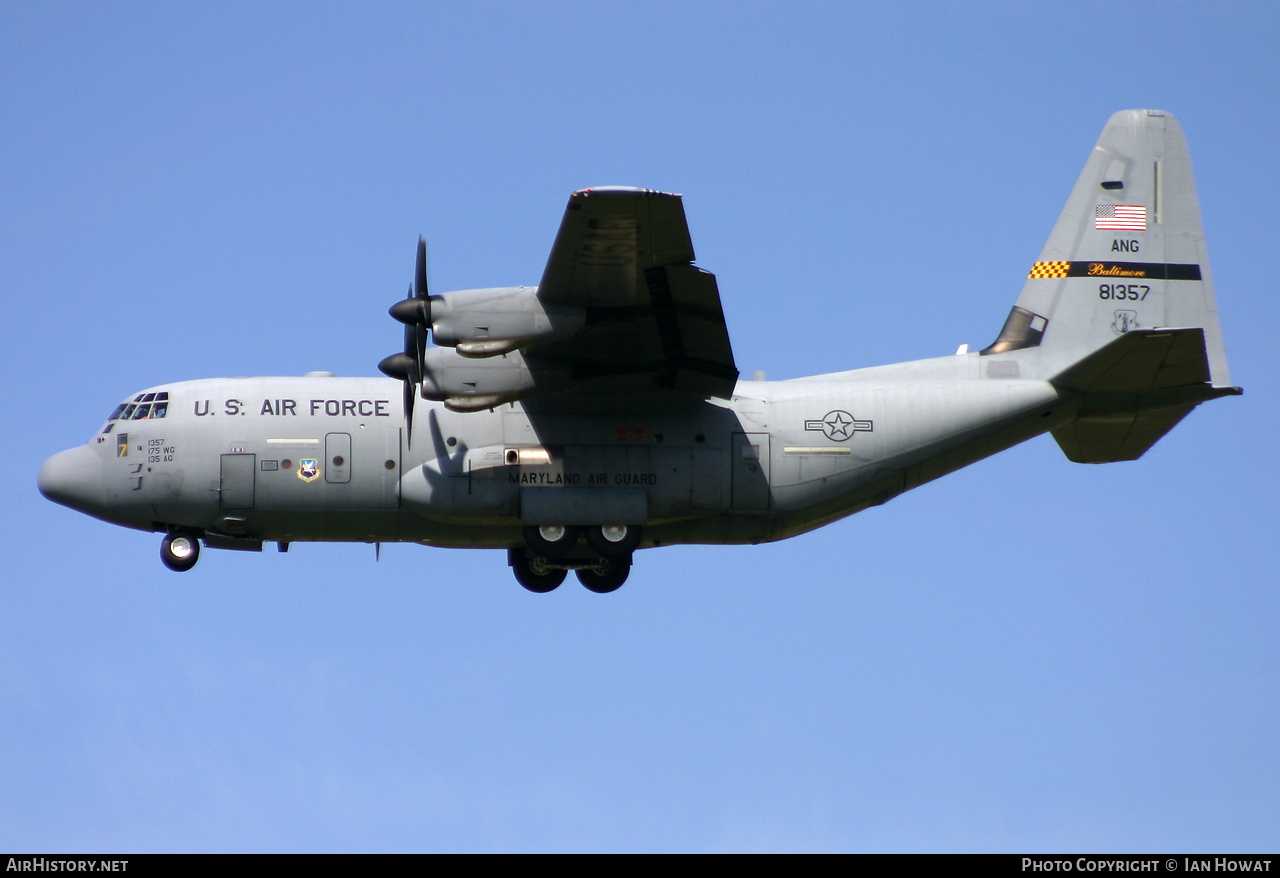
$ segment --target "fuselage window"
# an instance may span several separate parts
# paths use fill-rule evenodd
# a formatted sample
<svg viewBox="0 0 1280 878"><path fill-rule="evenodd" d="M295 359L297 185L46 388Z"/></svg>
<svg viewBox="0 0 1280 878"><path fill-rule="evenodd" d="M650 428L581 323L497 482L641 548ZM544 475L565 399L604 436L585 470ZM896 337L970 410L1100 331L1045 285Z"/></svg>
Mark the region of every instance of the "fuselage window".
<svg viewBox="0 0 1280 878"><path fill-rule="evenodd" d="M109 421L113 421L119 418L125 409L127 404L122 402L111 414L108 419Z"/></svg>
<svg viewBox="0 0 1280 878"><path fill-rule="evenodd" d="M129 420L132 416L136 406L132 404L128 404L120 415L120 419Z"/></svg>
<svg viewBox="0 0 1280 878"><path fill-rule="evenodd" d="M147 393L143 398L142 402L151 402L156 398L156 394L153 392L151 393Z"/></svg>
<svg viewBox="0 0 1280 878"><path fill-rule="evenodd" d="M151 406L147 404L138 406L136 412L133 414L132 419L137 420L145 419L148 415Z"/></svg>
<svg viewBox="0 0 1280 878"><path fill-rule="evenodd" d="M164 418L167 412L167 402L158 402L153 404L150 416L152 418Z"/></svg>

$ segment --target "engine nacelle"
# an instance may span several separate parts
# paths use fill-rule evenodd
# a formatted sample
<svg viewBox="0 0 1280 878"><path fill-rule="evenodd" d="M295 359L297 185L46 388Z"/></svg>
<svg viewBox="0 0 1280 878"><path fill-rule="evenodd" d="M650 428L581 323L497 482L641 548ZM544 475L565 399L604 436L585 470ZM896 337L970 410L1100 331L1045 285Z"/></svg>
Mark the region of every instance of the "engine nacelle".
<svg viewBox="0 0 1280 878"><path fill-rule="evenodd" d="M471 411L489 408L537 393L558 389L566 385L571 377L568 367L542 363L532 360L519 351L481 359L467 358L451 348L428 348L424 358L424 371L421 393L424 398L444 402L449 408L460 411Z"/></svg>
<svg viewBox="0 0 1280 878"><path fill-rule="evenodd" d="M579 307L548 304L537 299L537 287L512 287L457 291L430 297L431 332L436 345L457 348L462 357L483 358L498 356L533 342L568 337L581 329L585 322L585 310Z"/></svg>

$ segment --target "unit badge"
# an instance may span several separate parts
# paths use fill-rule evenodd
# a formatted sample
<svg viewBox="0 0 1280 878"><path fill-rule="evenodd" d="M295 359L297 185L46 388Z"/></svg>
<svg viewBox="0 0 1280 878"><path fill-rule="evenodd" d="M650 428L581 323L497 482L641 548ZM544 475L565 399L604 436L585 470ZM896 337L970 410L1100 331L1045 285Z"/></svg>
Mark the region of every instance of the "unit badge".
<svg viewBox="0 0 1280 878"><path fill-rule="evenodd" d="M300 459L296 476L303 481L309 483L314 481L320 476L320 471L317 459Z"/></svg>
<svg viewBox="0 0 1280 878"><path fill-rule="evenodd" d="M1112 325L1113 332L1119 336L1134 329L1140 328L1137 318L1137 312L1130 310L1116 310L1114 313L1114 319Z"/></svg>
<svg viewBox="0 0 1280 878"><path fill-rule="evenodd" d="M821 419L805 420L805 431L821 431L829 440L840 441L848 440L854 432L869 432L873 430L873 423L869 420L856 420L848 412L841 410L836 410L828 413Z"/></svg>

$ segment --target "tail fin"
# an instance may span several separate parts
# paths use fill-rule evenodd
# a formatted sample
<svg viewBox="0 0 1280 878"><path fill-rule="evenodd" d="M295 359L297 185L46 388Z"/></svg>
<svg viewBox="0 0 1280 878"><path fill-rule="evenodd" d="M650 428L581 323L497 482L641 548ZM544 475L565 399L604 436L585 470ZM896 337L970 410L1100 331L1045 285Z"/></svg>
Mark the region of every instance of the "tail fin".
<svg viewBox="0 0 1280 878"><path fill-rule="evenodd" d="M1107 123L995 343L982 352L985 356L1014 351L1023 373L1049 379L1060 388L1082 394L1081 417L1053 433L1071 460L1098 462L1137 458L1200 401L1241 391L1230 384L1189 155L1178 119L1159 110L1129 110L1116 113Z"/></svg>

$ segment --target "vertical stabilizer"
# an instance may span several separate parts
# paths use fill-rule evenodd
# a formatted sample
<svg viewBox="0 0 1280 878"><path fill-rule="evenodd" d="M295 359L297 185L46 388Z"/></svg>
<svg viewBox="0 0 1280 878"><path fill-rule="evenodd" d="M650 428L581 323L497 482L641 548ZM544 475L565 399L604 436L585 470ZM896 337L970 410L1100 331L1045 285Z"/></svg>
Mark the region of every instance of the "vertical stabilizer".
<svg viewBox="0 0 1280 878"><path fill-rule="evenodd" d="M1226 388L1230 383L1189 154L1178 120L1170 114L1153 110L1125 110L1111 116L1082 171L997 341L981 353L991 355L1018 350L1024 373L1050 379L1129 331L1167 328L1202 329L1211 387Z"/></svg>

